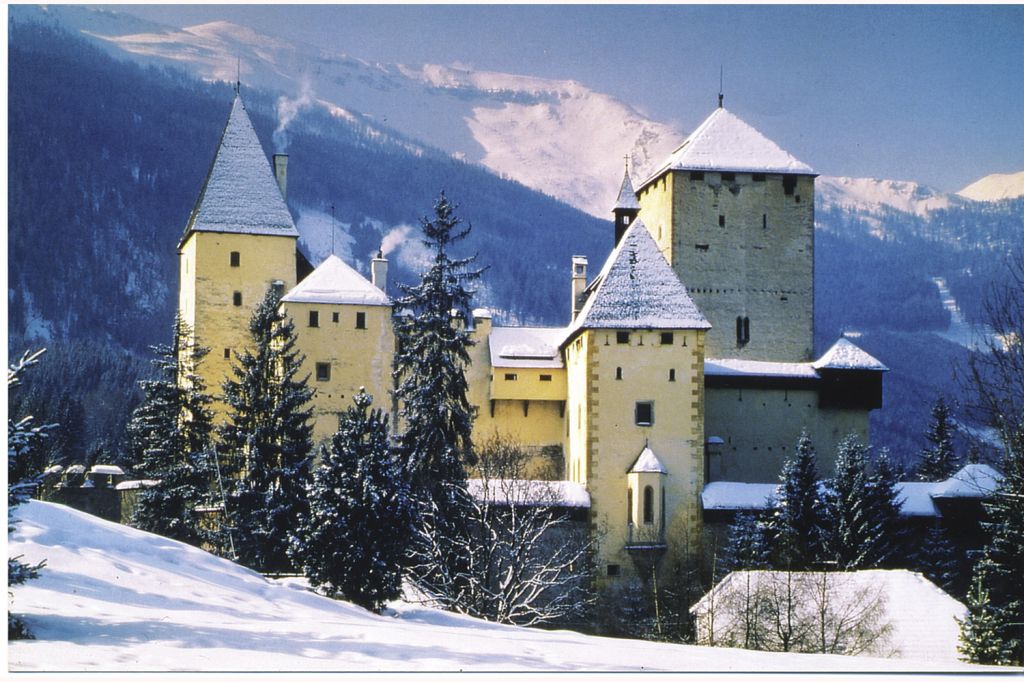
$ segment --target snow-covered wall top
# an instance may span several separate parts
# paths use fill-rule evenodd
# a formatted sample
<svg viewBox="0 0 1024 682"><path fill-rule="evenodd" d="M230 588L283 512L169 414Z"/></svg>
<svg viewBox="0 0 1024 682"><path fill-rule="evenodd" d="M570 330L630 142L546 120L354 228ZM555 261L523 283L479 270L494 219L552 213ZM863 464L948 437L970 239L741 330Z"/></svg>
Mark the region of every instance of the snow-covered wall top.
<svg viewBox="0 0 1024 682"><path fill-rule="evenodd" d="M282 301L289 302L328 304L350 304L380 306L387 306L391 304L389 297L359 273L335 255L331 255L301 282L284 296Z"/></svg>
<svg viewBox="0 0 1024 682"><path fill-rule="evenodd" d="M562 368L563 364L558 345L565 332L565 328L509 327L494 327L488 339L491 365L495 367L522 368Z"/></svg>
<svg viewBox="0 0 1024 682"><path fill-rule="evenodd" d="M591 503L589 494L583 485L568 481L527 480L523 479L469 479L466 486L469 492L477 501L500 505L514 504L524 506L589 508Z"/></svg>
<svg viewBox="0 0 1024 682"><path fill-rule="evenodd" d="M299 236L258 138L240 97L236 96L212 166L188 224L186 235L193 231L202 231Z"/></svg>

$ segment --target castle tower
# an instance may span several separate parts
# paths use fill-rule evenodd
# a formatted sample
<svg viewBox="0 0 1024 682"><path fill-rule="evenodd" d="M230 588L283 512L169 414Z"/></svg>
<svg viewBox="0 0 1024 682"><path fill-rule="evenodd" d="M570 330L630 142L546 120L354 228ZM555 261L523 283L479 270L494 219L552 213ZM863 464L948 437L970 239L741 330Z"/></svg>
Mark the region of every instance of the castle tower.
<svg viewBox="0 0 1024 682"><path fill-rule="evenodd" d="M179 314L190 327L199 343L211 349L199 371L212 395L220 394L222 381L229 374L232 354L249 345L248 323L254 308L274 282L286 291L296 284L296 244L298 233L270 166L240 97L236 96L212 164L178 247L180 267ZM218 417L224 417L224 405L218 401L213 406Z"/></svg>
<svg viewBox="0 0 1024 682"><path fill-rule="evenodd" d="M619 193L613 211L615 226L615 244L617 245L628 227L636 218L640 209L632 183L627 164Z"/></svg>
<svg viewBox="0 0 1024 682"><path fill-rule="evenodd" d="M353 404L351 398L363 388L374 398L373 406L387 412L391 411L391 372L394 353L394 337L391 316L391 301L384 292L335 255L331 255L306 278L282 298L282 308L295 324L298 350L304 355L303 375L310 375L310 387L315 389L312 404L314 412L314 440L319 441L333 435L338 430L338 416ZM376 269L384 271L387 261L381 257ZM380 285L386 284L378 274Z"/></svg>
<svg viewBox="0 0 1024 682"><path fill-rule="evenodd" d="M703 484L703 364L704 336L709 326L639 218L628 229L585 294L586 301L562 342L568 385L566 412L567 479L586 485L591 497L591 526L605 532L598 559L602 576L612 581L617 575L648 574L668 549L671 556L694 553L699 542L701 523L699 497Z"/></svg>
<svg viewBox="0 0 1024 682"><path fill-rule="evenodd" d="M694 131L658 170L640 185L638 195L641 217L695 302L713 326L707 341L708 357L787 362L811 361L813 350L814 180L813 171L726 109L720 106Z"/></svg>

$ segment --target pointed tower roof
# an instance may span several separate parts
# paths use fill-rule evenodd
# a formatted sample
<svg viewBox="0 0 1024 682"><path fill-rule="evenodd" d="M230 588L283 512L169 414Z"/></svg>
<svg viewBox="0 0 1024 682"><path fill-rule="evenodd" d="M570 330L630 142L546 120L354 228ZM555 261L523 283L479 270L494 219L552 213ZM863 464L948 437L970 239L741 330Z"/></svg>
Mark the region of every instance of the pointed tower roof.
<svg viewBox="0 0 1024 682"><path fill-rule="evenodd" d="M374 306L389 306L391 302L387 295L354 269L334 255L330 255L325 261L282 298L283 302L330 304L352 304Z"/></svg>
<svg viewBox="0 0 1024 682"><path fill-rule="evenodd" d="M889 371L885 365L846 338L840 338L822 357L812 364L814 369L837 369L860 370Z"/></svg>
<svg viewBox="0 0 1024 682"><path fill-rule="evenodd" d="M654 453L649 446L645 446L638 457L626 473L655 473L668 474L667 470Z"/></svg>
<svg viewBox="0 0 1024 682"><path fill-rule="evenodd" d="M236 96L213 162L190 218L183 239L194 231L223 232L291 236L297 237L298 233L260 143L240 97Z"/></svg>
<svg viewBox="0 0 1024 682"><path fill-rule="evenodd" d="M630 177L628 166L625 171L624 176L616 202L613 211L626 210L639 210L640 206Z"/></svg>
<svg viewBox="0 0 1024 682"><path fill-rule="evenodd" d="M564 343L586 328L655 329L707 329L711 326L690 297L686 289L657 246L641 219L636 219L628 229L608 258L602 270L588 288L588 299L567 332Z"/></svg>
<svg viewBox="0 0 1024 682"><path fill-rule="evenodd" d="M682 170L814 174L813 170L723 107L719 107L696 129L684 141L647 181L652 180L668 170Z"/></svg>

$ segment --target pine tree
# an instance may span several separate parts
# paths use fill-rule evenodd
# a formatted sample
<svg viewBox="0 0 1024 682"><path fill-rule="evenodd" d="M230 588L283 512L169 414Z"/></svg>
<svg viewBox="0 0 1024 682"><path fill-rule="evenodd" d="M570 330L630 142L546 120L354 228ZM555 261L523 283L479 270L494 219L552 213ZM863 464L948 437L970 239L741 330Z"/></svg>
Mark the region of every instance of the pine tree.
<svg viewBox="0 0 1024 682"><path fill-rule="evenodd" d="M209 350L193 342L187 325L179 319L174 324L172 345L154 346L157 379L140 381L145 398L135 411L127 429L136 475L160 482L141 491L133 523L138 528L198 546L211 538L201 528L194 509L211 501L212 461L212 413L209 406L212 401L196 369Z"/></svg>
<svg viewBox="0 0 1024 682"><path fill-rule="evenodd" d="M919 455L919 460L916 471L917 479L921 481L941 481L950 477L957 471L958 461L953 444L953 436L955 432L955 426L944 399L940 396L933 407L932 412L932 419L925 437L932 446L923 449Z"/></svg>
<svg viewBox="0 0 1024 682"><path fill-rule="evenodd" d="M31 415L17 420L8 418L8 534L15 530L16 516L12 513L16 507L28 501L38 487L42 472L35 469L36 455L42 448L49 431L56 428L56 424L33 426ZM22 584L28 580L36 578L45 561L35 565L27 564L18 557L8 557L8 587ZM7 380L9 392L19 385L24 371L37 363L44 350L25 352L17 364L9 366ZM32 638L24 622L8 609L8 639Z"/></svg>
<svg viewBox="0 0 1024 682"><path fill-rule="evenodd" d="M794 456L787 460L780 477L781 481L772 514L766 525L766 536L769 546L772 565L776 568L786 570L806 570L819 563L824 553L823 543L825 522L824 505L821 498L820 483L816 467L816 453L808 435L805 431L800 436Z"/></svg>
<svg viewBox="0 0 1024 682"><path fill-rule="evenodd" d="M372 397L362 390L354 399L355 404L344 413L330 447L324 449L309 492L309 513L292 540L291 555L313 585L324 589L330 597L341 595L354 603L379 613L387 601L398 597L401 591L402 565L413 523L413 510L406 470L393 454L389 442L387 418L379 409L371 411Z"/></svg>
<svg viewBox="0 0 1024 682"><path fill-rule="evenodd" d="M937 521L928 530L915 557L914 567L933 582L947 592L953 592L958 579L957 564L954 549L941 525Z"/></svg>
<svg viewBox="0 0 1024 682"><path fill-rule="evenodd" d="M722 578L731 571L764 568L769 565L769 550L762 521L756 513L740 512L729 527L727 544L716 564L716 579Z"/></svg>
<svg viewBox="0 0 1024 682"><path fill-rule="evenodd" d="M1013 663L1012 645L1006 641L1005 632L1007 628L1004 614L992 602L989 594L984 585L992 565L984 558L976 567L967 602L968 612L966 618L960 622L961 630L958 650L964 660L974 663L993 665L1009 665Z"/></svg>
<svg viewBox="0 0 1024 682"><path fill-rule="evenodd" d="M239 562L255 570L279 573L293 570L287 552L290 536L308 510L306 491L310 478L312 443L311 409L308 405L312 394L305 378L297 378L303 360L295 349L294 324L279 310L280 294L271 286L262 302L257 306L248 325L254 349L237 354L232 368L235 379L226 379L223 385L225 401L231 410L228 421L220 430L228 475L234 477L229 495L227 515L234 527L233 540Z"/></svg>
<svg viewBox="0 0 1024 682"><path fill-rule="evenodd" d="M422 586L449 603L468 588L462 584L468 572L470 535L471 500L466 490L466 467L476 463L471 435L474 413L467 396L468 388L464 370L470 361L468 350L473 343L463 321L471 319L471 291L466 287L483 273L471 268L474 258L454 258L449 250L468 235L470 227L462 228L454 206L442 192L434 207L433 219L422 218L423 242L432 255L431 264L417 285L401 287L404 295L397 303L400 312L396 325L395 379L404 429L399 441L399 451L411 474L417 506L418 521L410 570Z"/></svg>
<svg viewBox="0 0 1024 682"><path fill-rule="evenodd" d="M871 566L884 567L894 566L907 550L907 529L902 513L903 500L899 484L904 475L902 469L896 465L886 449L882 449L875 459L873 474L868 479L867 506L875 520L876 533L866 554Z"/></svg>

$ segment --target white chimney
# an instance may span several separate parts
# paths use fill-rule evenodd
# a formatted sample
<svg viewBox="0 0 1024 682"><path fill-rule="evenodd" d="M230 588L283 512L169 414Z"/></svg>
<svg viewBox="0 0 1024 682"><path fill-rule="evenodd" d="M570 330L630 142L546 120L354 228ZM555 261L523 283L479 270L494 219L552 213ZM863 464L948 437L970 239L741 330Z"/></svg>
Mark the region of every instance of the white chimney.
<svg viewBox="0 0 1024 682"><path fill-rule="evenodd" d="M287 172L288 156L285 154L273 154L273 163L274 173L283 199L287 200Z"/></svg>
<svg viewBox="0 0 1024 682"><path fill-rule="evenodd" d="M388 261L383 255L382 250L379 250L377 256L371 260L371 281L374 286L387 293L387 283Z"/></svg>
<svg viewBox="0 0 1024 682"><path fill-rule="evenodd" d="M586 287L588 259L584 256L572 256L572 303L571 307L572 315L572 320L574 320L578 314L581 306L581 297Z"/></svg>

